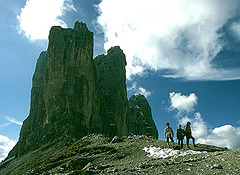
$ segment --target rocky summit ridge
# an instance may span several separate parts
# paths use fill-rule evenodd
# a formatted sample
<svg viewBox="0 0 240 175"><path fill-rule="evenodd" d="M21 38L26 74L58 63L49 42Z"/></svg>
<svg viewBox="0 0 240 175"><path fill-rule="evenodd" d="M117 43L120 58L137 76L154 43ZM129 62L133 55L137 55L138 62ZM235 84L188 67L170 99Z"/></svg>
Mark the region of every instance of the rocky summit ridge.
<svg viewBox="0 0 240 175"><path fill-rule="evenodd" d="M32 83L30 113L23 123L17 144L9 154L7 159L13 157L17 158L44 145L59 139L61 139L66 142L77 140L92 133L103 134L111 138L115 136L123 136L143 134L158 138L158 132L155 124L152 118L150 107L144 96L136 96L132 97L136 100L128 100L126 86L126 75L125 66L127 65L125 55L120 47L116 46L109 49L106 55L101 55L93 59L93 51L94 43L93 34L83 22L76 22L73 29L67 29L57 26L53 26L50 31L49 38L49 44L47 50L41 53L37 61L35 72L33 76Z"/></svg>
<svg viewBox="0 0 240 175"><path fill-rule="evenodd" d="M43 146L16 159L11 158L0 164L0 175L19 174L27 174L31 175L40 174L77 175L90 174L112 174L127 175L146 174L150 175L169 174L185 174L190 175L194 174L198 175L215 174L229 174L238 175L240 171L240 150L230 150L208 145L197 144L198 147L194 147L190 144L191 150L184 144L184 148L182 151L169 149L164 141L158 140L154 138L143 135L122 136L122 137L117 136L112 139L100 134L90 134L92 135L85 136L72 144L56 140L52 143L48 143ZM155 147L156 157L152 156L146 150L150 149ZM158 156L163 153L165 157L160 157ZM174 151L175 155L171 155Z"/></svg>

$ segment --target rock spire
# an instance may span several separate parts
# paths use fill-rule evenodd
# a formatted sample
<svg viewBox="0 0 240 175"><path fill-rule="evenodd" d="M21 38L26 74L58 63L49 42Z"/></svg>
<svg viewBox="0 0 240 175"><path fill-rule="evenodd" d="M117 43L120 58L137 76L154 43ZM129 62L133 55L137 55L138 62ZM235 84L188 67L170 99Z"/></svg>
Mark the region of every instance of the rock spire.
<svg viewBox="0 0 240 175"><path fill-rule="evenodd" d="M115 135L122 136L131 134L140 134L151 135L157 138L157 134L156 127L152 119L150 106L143 96L132 96L128 102L127 96L126 83L126 74L125 67L127 63L123 51L117 46L108 50L107 55L101 55L93 60L93 33L89 31L85 23L76 22L73 29L64 29L58 26L51 27L49 37L49 43L47 51L41 53L38 59L32 81L31 100L30 113L23 123L20 133L19 141L9 154L8 158L14 156L20 156L45 144L60 139L64 141L73 141L92 133L99 133L114 137Z"/></svg>

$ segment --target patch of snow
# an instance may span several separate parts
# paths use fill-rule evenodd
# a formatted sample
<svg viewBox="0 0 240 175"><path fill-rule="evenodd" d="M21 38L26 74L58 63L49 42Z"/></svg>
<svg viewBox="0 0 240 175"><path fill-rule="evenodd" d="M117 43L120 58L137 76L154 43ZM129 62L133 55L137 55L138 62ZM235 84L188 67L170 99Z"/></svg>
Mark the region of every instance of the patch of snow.
<svg viewBox="0 0 240 175"><path fill-rule="evenodd" d="M206 151L201 152L201 151L185 150L175 150L168 148L158 148L150 146L149 148L145 147L142 149L146 152L150 154L151 155L147 155L150 157L157 158L162 158L164 159L170 157L177 158L175 157L190 155L196 154L207 153Z"/></svg>

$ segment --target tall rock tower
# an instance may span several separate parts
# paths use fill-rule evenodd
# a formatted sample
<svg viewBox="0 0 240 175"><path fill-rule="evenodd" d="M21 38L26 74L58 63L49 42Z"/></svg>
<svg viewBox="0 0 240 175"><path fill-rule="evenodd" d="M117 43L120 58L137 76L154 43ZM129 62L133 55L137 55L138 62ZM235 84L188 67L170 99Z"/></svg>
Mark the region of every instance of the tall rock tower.
<svg viewBox="0 0 240 175"><path fill-rule="evenodd" d="M139 117L139 111L128 107L136 103L130 99L130 103L128 102L126 84L126 73L125 69L126 63L126 59L122 50L117 46L109 49L107 55L100 55L93 61L93 33L88 30L86 24L77 22L76 21L74 29L64 29L58 26L51 27L49 37L49 45L47 51L41 53L37 62L32 84L30 113L24 122L20 132L20 136L17 144L9 154L8 158L15 156L20 156L28 152L36 149L49 142L55 141L56 139L75 140L92 133L98 133L105 134L111 137L116 135L120 136L129 135L129 127L132 134L141 134L156 135L152 119L149 113L150 108L145 98L144 103L148 105L145 111L144 104L142 107L145 118L143 119L150 125L144 125L144 128L134 126L131 122L142 122ZM137 100L140 105L142 100ZM150 131L152 126L154 132ZM127 116L131 114L131 119Z"/></svg>
<svg viewBox="0 0 240 175"><path fill-rule="evenodd" d="M101 55L95 58L94 62L96 66L98 77L99 83L99 87L105 99L106 103L107 112L109 117L111 131L110 136L118 135L121 136L129 134L127 123L127 115L128 103L126 85L126 73L125 66L127 65L125 55L118 45L109 49L106 55Z"/></svg>
<svg viewBox="0 0 240 175"><path fill-rule="evenodd" d="M21 155L59 137L66 135L77 139L90 133L103 133L104 128L102 122L108 123L108 120L100 116L101 110L99 92L97 84L97 76L93 59L93 33L89 31L84 23L75 22L74 29L65 29L56 26L51 28L49 36L49 44L47 52L42 52L38 60L33 78L31 97L31 104L30 113L28 117L24 122L20 133L20 137L16 147L14 148L18 155Z"/></svg>

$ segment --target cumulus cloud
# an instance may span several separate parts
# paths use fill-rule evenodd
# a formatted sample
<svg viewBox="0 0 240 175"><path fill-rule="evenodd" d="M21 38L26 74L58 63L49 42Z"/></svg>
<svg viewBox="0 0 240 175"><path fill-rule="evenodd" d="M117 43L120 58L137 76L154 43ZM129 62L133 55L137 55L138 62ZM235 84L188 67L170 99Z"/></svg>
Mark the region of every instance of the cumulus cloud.
<svg viewBox="0 0 240 175"><path fill-rule="evenodd" d="M133 82L132 86L128 88L127 89L129 93L137 94L141 94L145 96L146 98L150 96L151 94L151 92L146 90L146 89L140 86L138 86L136 82Z"/></svg>
<svg viewBox="0 0 240 175"><path fill-rule="evenodd" d="M5 158L6 158L7 155L9 151L13 148L16 143L16 142L11 140L7 137L2 135L0 135L0 162Z"/></svg>
<svg viewBox="0 0 240 175"><path fill-rule="evenodd" d="M192 113L191 113L194 109L195 105L197 105L197 101L198 97L193 93L188 96L182 95L179 93L172 92L169 97L170 101L170 109L176 109L178 112L176 116L176 118L181 125L185 126L187 122L191 122L192 134L196 139L196 142L199 143L204 144L208 144L223 147L227 147L230 149L239 149L240 147L240 127L234 127L230 125L224 125L219 127L213 128L215 129L208 128L208 125L204 120L200 112L195 112L192 116Z"/></svg>
<svg viewBox="0 0 240 175"><path fill-rule="evenodd" d="M203 137L198 139L197 142L205 144L208 144L223 147L227 147L230 149L240 149L240 127L234 127L230 125L225 125L213 129L207 137Z"/></svg>
<svg viewBox="0 0 240 175"><path fill-rule="evenodd" d="M195 114L193 118L185 116L186 117L179 118L179 123L183 126L185 126L187 122L191 122L192 134L196 139L196 143L207 144L222 147L227 147L230 149L240 149L240 127L234 127L230 125L224 125L213 129L209 129L206 122L202 118L200 113L195 113Z"/></svg>
<svg viewBox="0 0 240 175"><path fill-rule="evenodd" d="M234 22L231 26L231 28L233 32L238 38L240 41L240 22Z"/></svg>
<svg viewBox="0 0 240 175"><path fill-rule="evenodd" d="M19 121L14 118L7 116L5 116L6 120L7 120L12 123L19 125L22 125L23 123Z"/></svg>
<svg viewBox="0 0 240 175"><path fill-rule="evenodd" d="M21 14L17 16L17 18L19 22L19 32L24 34L27 37L33 40L38 39L47 39L49 32L50 28L55 25L61 26L63 27L67 27L67 24L60 18L65 15L66 12L72 10L76 10L73 5L72 0L50 0L52 1L46 0L27 0L25 5L21 10Z"/></svg>
<svg viewBox="0 0 240 175"><path fill-rule="evenodd" d="M176 77L183 77L188 79L209 80L236 79L240 78L240 70L219 70L211 63L224 46L224 42L220 39L222 35L219 31L223 25L239 11L240 1L231 1L225 0L220 3L218 1L198 0L199 1L183 0L179 1L175 0L162 0L164 1L154 0L143 1L133 0L130 1L126 0L102 0L98 7L100 14L98 22L105 33L106 41L104 46L106 50L115 45L119 45L125 52L128 64L127 67L127 78L140 73L147 69L158 70L164 70L168 69L175 73L165 74L165 76Z"/></svg>
<svg viewBox="0 0 240 175"><path fill-rule="evenodd" d="M180 94L182 93L171 92L170 94L169 92L170 104L170 110L174 110L175 109L179 111L180 112L190 112L194 110L195 105L197 105L198 104L197 99L198 101L198 97L193 93L192 92L189 96L185 95Z"/></svg>
<svg viewBox="0 0 240 175"><path fill-rule="evenodd" d="M194 137L199 138L207 135L208 133L207 125L206 122L204 122L203 118L202 118L200 113L198 112L196 113L195 114L193 118L185 117L181 118L179 121L179 123L183 126L185 126L187 122L191 122L192 134L193 132Z"/></svg>

